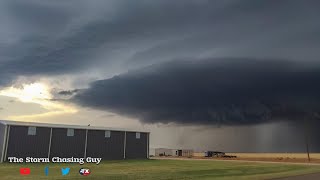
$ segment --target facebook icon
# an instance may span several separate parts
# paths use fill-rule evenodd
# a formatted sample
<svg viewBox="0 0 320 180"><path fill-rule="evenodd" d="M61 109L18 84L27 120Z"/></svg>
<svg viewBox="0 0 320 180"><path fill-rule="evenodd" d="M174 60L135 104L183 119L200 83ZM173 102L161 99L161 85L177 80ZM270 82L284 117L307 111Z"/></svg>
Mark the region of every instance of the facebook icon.
<svg viewBox="0 0 320 180"><path fill-rule="evenodd" d="M46 176L48 176L49 171L49 167L45 167L44 171Z"/></svg>

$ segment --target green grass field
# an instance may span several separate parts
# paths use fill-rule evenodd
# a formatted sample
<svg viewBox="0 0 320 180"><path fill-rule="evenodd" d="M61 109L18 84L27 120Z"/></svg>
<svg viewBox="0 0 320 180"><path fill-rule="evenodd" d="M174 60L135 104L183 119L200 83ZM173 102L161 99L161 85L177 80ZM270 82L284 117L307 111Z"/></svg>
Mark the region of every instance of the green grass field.
<svg viewBox="0 0 320 180"><path fill-rule="evenodd" d="M181 160L125 160L121 161L104 161L98 165L92 164L78 165L80 164L13 164L5 163L0 165L0 180L29 179L35 180L38 179L99 179L103 180L134 179L145 180L166 179L260 179L280 177L317 172L320 172L320 166L290 165L241 162L215 161L182 160ZM78 170L82 167L90 168L91 174L86 177L79 175ZM31 174L27 176L23 176L19 174L20 167L29 167L31 170ZM70 167L71 169L69 174L65 176L61 176L61 168ZM49 176L44 175L44 168L49 165Z"/></svg>

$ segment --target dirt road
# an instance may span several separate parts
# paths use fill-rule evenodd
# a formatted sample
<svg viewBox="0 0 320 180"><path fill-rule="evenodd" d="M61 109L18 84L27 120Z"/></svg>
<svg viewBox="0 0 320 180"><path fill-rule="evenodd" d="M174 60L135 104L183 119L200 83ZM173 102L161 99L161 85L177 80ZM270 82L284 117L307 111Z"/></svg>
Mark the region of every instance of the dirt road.
<svg viewBox="0 0 320 180"><path fill-rule="evenodd" d="M188 158L183 158L167 157L153 157L149 159L157 159L162 160L160 159L175 160L197 160L214 161L225 161L242 162L246 162L263 163L271 163L286 164L303 165L312 165L319 166L320 169L320 163L309 163L293 162L280 162L268 161L264 161L248 160L240 160L224 159L204 159Z"/></svg>
<svg viewBox="0 0 320 180"><path fill-rule="evenodd" d="M320 173L313 173L315 174L311 174L303 175L289 177L283 178L272 179L275 180L320 180Z"/></svg>

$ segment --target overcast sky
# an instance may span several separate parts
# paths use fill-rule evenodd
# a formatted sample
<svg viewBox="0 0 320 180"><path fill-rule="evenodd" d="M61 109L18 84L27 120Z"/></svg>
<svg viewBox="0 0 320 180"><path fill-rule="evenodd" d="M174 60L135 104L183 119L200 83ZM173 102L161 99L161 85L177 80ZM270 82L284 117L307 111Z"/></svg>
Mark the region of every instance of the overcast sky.
<svg viewBox="0 0 320 180"><path fill-rule="evenodd" d="M320 22L320 1L270 0L266 1L246 0L152 0L131 1L127 0L90 1L84 0L54 1L34 0L25 1L12 0L0 1L0 118L4 119L103 126L111 126L151 130L151 147L210 149L225 151L276 152L304 151L304 130L308 129L313 151L320 151L320 143L316 140L320 135L314 128L318 123L320 116Z"/></svg>

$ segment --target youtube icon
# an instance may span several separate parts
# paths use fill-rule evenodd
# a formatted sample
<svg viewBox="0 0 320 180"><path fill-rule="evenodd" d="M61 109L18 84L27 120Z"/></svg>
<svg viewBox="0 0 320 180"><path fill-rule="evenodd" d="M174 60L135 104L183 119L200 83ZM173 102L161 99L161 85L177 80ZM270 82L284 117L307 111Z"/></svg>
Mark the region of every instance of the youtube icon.
<svg viewBox="0 0 320 180"><path fill-rule="evenodd" d="M30 168L20 168L20 174L23 175L29 175L31 171L30 172Z"/></svg>

